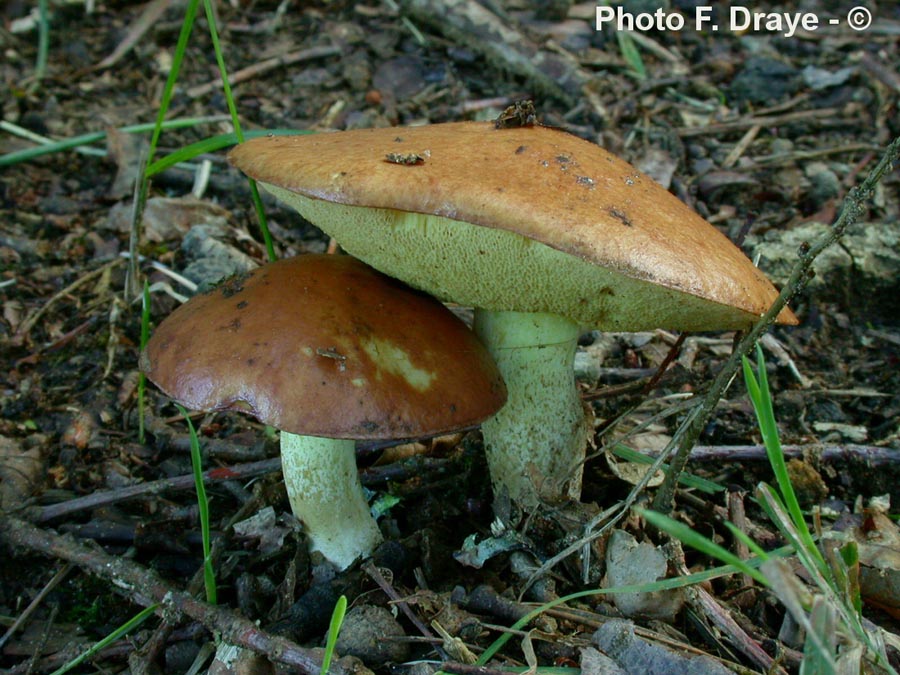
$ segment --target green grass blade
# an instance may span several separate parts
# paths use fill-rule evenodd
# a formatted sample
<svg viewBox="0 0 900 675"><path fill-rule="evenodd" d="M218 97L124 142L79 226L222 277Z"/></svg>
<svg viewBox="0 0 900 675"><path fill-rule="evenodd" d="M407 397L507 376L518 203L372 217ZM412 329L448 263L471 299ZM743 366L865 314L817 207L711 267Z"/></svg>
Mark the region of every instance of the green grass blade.
<svg viewBox="0 0 900 675"><path fill-rule="evenodd" d="M334 653L337 639L346 614L347 606L347 597L341 594L334 608L331 618L324 652L322 665L320 671L320 675L326 675L330 667Z"/></svg>
<svg viewBox="0 0 900 675"><path fill-rule="evenodd" d="M831 575L824 560L814 542L811 547L806 544L801 533L796 527L792 518L777 492L769 484L761 483L757 488L756 495L759 503L769 518L791 547L816 584L821 588L831 588L834 584Z"/></svg>
<svg viewBox="0 0 900 675"><path fill-rule="evenodd" d="M780 442L765 366L765 362L761 346L757 343L757 379L747 358L743 356L742 365L746 384L756 415L768 459L773 471L783 504L796 531L796 547L805 551L821 574L829 576L826 562L816 546L793 488ZM780 516L773 522L785 524L785 519Z"/></svg>
<svg viewBox="0 0 900 675"><path fill-rule="evenodd" d="M628 31L618 30L615 33L621 55L637 79L643 81L647 79L647 72L641 56L636 46L634 41Z"/></svg>
<svg viewBox="0 0 900 675"><path fill-rule="evenodd" d="M76 658L66 664L52 673L51 675L61 675L76 667L89 658L101 650L139 626L148 618L152 615L159 606L158 604L154 604L147 607L124 624L102 639Z"/></svg>
<svg viewBox="0 0 900 675"><path fill-rule="evenodd" d="M149 339L150 309L150 298L148 281L145 277L142 294L142 306L140 336L140 350L143 352ZM138 440L142 445L145 441L145 403L146 377L145 373L141 371L138 376L137 398L138 428Z"/></svg>
<svg viewBox="0 0 900 675"><path fill-rule="evenodd" d="M149 162L153 161L160 136L184 58L189 38L192 31L199 5L199 0L189 0L172 60L171 66L161 98L160 106L150 142L150 146L147 157Z"/></svg>
<svg viewBox="0 0 900 675"><path fill-rule="evenodd" d="M49 4L48 0L38 0L38 47L35 68L35 87L46 76L49 48Z"/></svg>
<svg viewBox="0 0 900 675"><path fill-rule="evenodd" d="M806 524L804 515L794 492L781 445L770 393L762 348L757 343L757 363L758 383L756 387L756 396L751 398L768 458L773 470L782 497L796 525L808 543L812 543L812 537ZM753 372L749 370L749 361L744 357L745 375Z"/></svg>
<svg viewBox="0 0 900 675"><path fill-rule="evenodd" d="M710 494L715 494L725 491L724 487L714 482L689 473L682 473L679 477L679 484L694 489ZM613 454L627 461L639 464L651 465L655 462L655 458L644 454L627 446L622 443L616 443L612 448ZM668 471L669 465L664 463L660 468L664 471Z"/></svg>
<svg viewBox="0 0 900 675"><path fill-rule="evenodd" d="M244 138L241 129L240 121L234 100L218 33L216 20L210 0L203 0L211 39L222 82L223 91L233 126L239 142L243 142Z"/></svg>
<svg viewBox="0 0 900 675"><path fill-rule="evenodd" d="M204 577L207 601L211 604L217 604L217 593L215 575L210 554L210 539L209 506L203 480L202 461L197 433L188 413L180 404L175 405L185 419L189 430L191 458L198 504L202 538Z"/></svg>
<svg viewBox="0 0 900 675"><path fill-rule="evenodd" d="M765 587L770 586L769 582L763 574L730 551L721 546L682 523L663 514L653 511L640 509L636 511L652 525L689 546L724 563L732 566L741 572L746 574Z"/></svg>
<svg viewBox="0 0 900 675"><path fill-rule="evenodd" d="M31 160L44 155L65 151L104 141L107 135L105 131L88 133L65 139L49 142L33 147L5 154L0 157L0 168ZM223 121L221 115L177 119L164 122L163 129L176 129L196 126L204 124ZM130 125L117 129L122 133L145 133L154 131L157 123L142 123L140 124Z"/></svg>
<svg viewBox="0 0 900 675"><path fill-rule="evenodd" d="M237 133L231 132L206 138L183 147L149 164L145 175L149 178L177 164L190 161L201 155L215 152L232 146L240 142ZM271 131L262 130L250 131L245 134L245 138L273 135L291 135L311 133L306 131L279 129Z"/></svg>
<svg viewBox="0 0 900 675"><path fill-rule="evenodd" d="M621 56L629 67L633 76L642 81L647 79L647 75L646 68L634 41L631 36L629 31L623 30L616 30L615 35ZM601 4L605 6L610 6L609 0L601 0Z"/></svg>
<svg viewBox="0 0 900 675"><path fill-rule="evenodd" d="M238 141L243 143L244 137L232 92L224 59L219 40L215 17L210 0L204 0L204 5L211 38L219 69L222 82L223 91ZM255 181L249 178L252 199L255 207L261 232L265 245L269 262L275 261L277 257L274 248L274 244L267 223L267 219L262 206L262 202Z"/></svg>
<svg viewBox="0 0 900 675"><path fill-rule="evenodd" d="M731 522L725 521L724 524L734 537L746 545L751 552L763 561L767 560L769 557L768 553L761 547L743 531L738 528Z"/></svg>
<svg viewBox="0 0 900 675"><path fill-rule="evenodd" d="M860 567L859 550L857 542L853 541L849 541L839 549L840 561L843 564L844 576L846 583L846 591L847 595L851 600L852 605L857 614L861 614L862 610L862 600L859 575L860 573Z"/></svg>
<svg viewBox="0 0 900 675"><path fill-rule="evenodd" d="M267 219L258 187L257 183L253 178L248 178L249 185L251 192L252 201L254 205L254 209L263 235L269 262L274 261L277 257L274 249L274 245L268 230Z"/></svg>

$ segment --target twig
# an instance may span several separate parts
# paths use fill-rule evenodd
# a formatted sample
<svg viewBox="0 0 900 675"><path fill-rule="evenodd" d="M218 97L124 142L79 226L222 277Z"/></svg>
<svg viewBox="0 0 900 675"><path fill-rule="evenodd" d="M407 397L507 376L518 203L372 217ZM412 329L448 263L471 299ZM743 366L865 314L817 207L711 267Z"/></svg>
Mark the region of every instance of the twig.
<svg viewBox="0 0 900 675"><path fill-rule="evenodd" d="M388 597L394 605L398 606L401 610L425 638L435 638L434 633L424 624L381 573L381 572L370 559L363 565L363 569L366 573L382 590ZM441 648L437 646L438 653L445 659L446 655Z"/></svg>
<svg viewBox="0 0 900 675"><path fill-rule="evenodd" d="M847 227L856 222L876 186L900 156L900 136L887 148L882 158L860 186L852 188L845 199L839 216L827 233L810 245L801 246L796 263L787 282L771 307L741 340L712 383L696 412L682 426L685 430L678 440L674 436L660 457L665 457L677 446L678 450L673 458L665 479L654 499L653 509L666 513L671 509L674 499L675 489L689 457L690 451L713 412L720 398L740 366L742 357L749 352L790 300L807 285L815 259L826 249L841 238Z"/></svg>
<svg viewBox="0 0 900 675"><path fill-rule="evenodd" d="M340 48L333 45L325 45L296 51L262 61L248 67L233 72L229 78L229 84L234 85L253 78L275 69L313 59L339 55ZM218 78L214 81L188 89L186 93L191 98L196 98L208 94L222 86L222 78Z"/></svg>
<svg viewBox="0 0 900 675"><path fill-rule="evenodd" d="M747 130L757 126L766 127L783 125L789 123L806 120L813 120L840 116L841 111L837 108L822 108L767 116L750 116L726 122L715 123L700 127L683 127L675 129L676 134L683 138L707 135L717 135L730 132Z"/></svg>
<svg viewBox="0 0 900 675"><path fill-rule="evenodd" d="M894 69L887 67L869 54L863 54L860 60L861 65L866 71L895 92L900 93L900 77Z"/></svg>
<svg viewBox="0 0 900 675"><path fill-rule="evenodd" d="M510 670L505 670L483 666L473 665L447 661L440 664L441 671L455 675L511 675L514 673L520 673L522 669Z"/></svg>
<svg viewBox="0 0 900 675"><path fill-rule="evenodd" d="M734 524L735 528L746 535L747 531L747 521L744 500L746 495L745 491L738 489L729 489L727 496L728 520ZM736 536L733 536L733 551L738 558L742 560L747 560L750 556L749 548L744 540ZM753 585L753 578L748 574L742 572L741 579L741 585L745 587L749 587Z"/></svg>
<svg viewBox="0 0 900 675"><path fill-rule="evenodd" d="M172 3L172 0L153 0L146 5L137 19L131 24L125 37L116 47L113 52L92 68L94 70L102 70L113 66L138 43L141 38L145 35L162 16Z"/></svg>
<svg viewBox="0 0 900 675"><path fill-rule="evenodd" d="M23 341L27 340L32 329L44 315L57 301L108 271L122 263L122 259L115 259L85 274L54 295L36 311L24 320L14 335L14 339Z"/></svg>
<svg viewBox="0 0 900 675"><path fill-rule="evenodd" d="M727 636L730 642L746 657L751 660L765 672L780 675L786 675L786 671L778 665L774 659L752 638L716 600L713 596L699 586L689 586L685 589L690 604L698 613L710 620L717 629Z"/></svg>
<svg viewBox="0 0 900 675"><path fill-rule="evenodd" d="M112 490L96 492L79 498L43 507L36 517L36 522L45 522L59 517L86 510L150 495L156 495L171 491L193 489L195 485L193 473ZM282 470L279 457L228 467L221 467L208 470L203 473L204 484L237 479L242 480Z"/></svg>
<svg viewBox="0 0 900 675"><path fill-rule="evenodd" d="M145 606L155 603L161 604L159 613L164 616L187 616L201 623L210 631L230 643L264 655L276 662L285 664L306 675L318 675L321 667L321 656L312 650L306 649L283 637L272 635L260 629L256 624L230 609L205 603L165 582L158 574L130 560L112 556L98 548L92 548L78 543L70 536L61 536L34 526L18 517L0 516L0 539L13 549L28 550L71 562L110 582L117 591L125 593L135 603ZM346 658L333 663L328 672L332 675L352 675L353 665Z"/></svg>
<svg viewBox="0 0 900 675"><path fill-rule="evenodd" d="M852 143L844 145L817 149L754 156L750 158L752 162L758 165L772 166L825 157L836 154L879 151L882 146L862 143Z"/></svg>
<svg viewBox="0 0 900 675"><path fill-rule="evenodd" d="M401 11L415 21L428 24L452 40L457 41L483 55L491 66L522 76L539 92L572 105L582 97L584 88L595 79L572 55L562 50L553 53L544 45L538 45L507 19L501 17L476 0L398 0Z"/></svg>
<svg viewBox="0 0 900 675"><path fill-rule="evenodd" d="M867 466L874 467L900 463L900 453L896 450L884 447L851 444L841 445L783 445L782 449L786 457L800 457L810 455L821 461L828 462L865 462ZM765 449L762 445L746 445L744 446L697 446L692 449L690 455L691 461L716 462L769 461Z"/></svg>
<svg viewBox="0 0 900 675"><path fill-rule="evenodd" d="M0 647L1 649L23 623L27 620L44 599L67 575L72 568L72 564L64 564L33 599L25 609L20 614L6 632L0 639Z"/></svg>

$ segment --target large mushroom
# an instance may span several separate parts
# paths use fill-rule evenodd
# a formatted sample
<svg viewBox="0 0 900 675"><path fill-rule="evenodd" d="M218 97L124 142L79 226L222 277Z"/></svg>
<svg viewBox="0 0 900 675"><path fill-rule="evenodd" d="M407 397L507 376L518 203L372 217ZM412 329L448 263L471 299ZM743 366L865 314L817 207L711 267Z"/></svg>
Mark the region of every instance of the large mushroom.
<svg viewBox="0 0 900 675"><path fill-rule="evenodd" d="M349 252L380 270L440 298L476 307L475 328L497 361L510 393L504 409L482 425L494 489L504 489L526 509L541 501L578 496L588 431L572 368L577 337L583 328L630 331L660 327L691 330L745 329L768 309L778 293L764 275L722 234L674 196L626 162L591 143L564 132L537 125L497 129L493 123L465 122L406 128L387 128L287 137L260 137L236 147L229 156L234 164L335 239ZM778 316L781 323L797 322L787 308Z"/></svg>
<svg viewBox="0 0 900 675"><path fill-rule="evenodd" d="M168 316L155 331L141 357L142 369L164 393L192 409L208 411L238 410L280 429L283 474L293 512L304 525L311 547L342 570L372 551L381 540L380 530L370 514L357 474L354 440L421 438L472 427L497 410L505 400L505 386L489 354L465 324L434 299L376 271L350 256L305 255L266 265L248 274L233 277L208 293L193 298Z"/></svg>

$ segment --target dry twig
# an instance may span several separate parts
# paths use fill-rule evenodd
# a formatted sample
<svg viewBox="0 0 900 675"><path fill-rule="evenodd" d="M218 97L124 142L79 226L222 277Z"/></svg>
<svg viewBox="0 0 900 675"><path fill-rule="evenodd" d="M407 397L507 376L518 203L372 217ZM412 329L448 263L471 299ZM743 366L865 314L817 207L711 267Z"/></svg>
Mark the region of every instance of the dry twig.
<svg viewBox="0 0 900 675"><path fill-rule="evenodd" d="M306 675L318 675L321 668L321 655L315 651L303 648L282 637L269 634L236 612L223 606L214 606L196 599L188 593L172 587L154 572L130 560L112 556L98 548L92 548L76 542L71 536L62 536L39 528L19 518L5 516L0 518L0 539L14 550L28 550L71 562L110 582L114 588L139 605L146 606L156 603L160 605L158 612L164 616L187 616L199 622L226 642L265 655L273 661L287 665ZM330 675L352 675L358 665L356 661L345 658L333 664L329 670Z"/></svg>
<svg viewBox="0 0 900 675"><path fill-rule="evenodd" d="M804 289L810 278L813 263L822 252L841 238L847 228L859 218L863 211L865 202L869 199L883 176L890 171L900 155L900 136L886 150L880 161L859 186L852 189L845 199L839 216L828 232L815 242L802 247L798 254L798 259L787 282L773 305L741 340L712 383L699 406L683 425L684 433L674 436L661 456L666 456L678 447L662 485L655 496L653 507L656 511L667 512L671 509L678 480L685 467L692 448L723 394L740 366L742 357L750 351L787 303L796 295Z"/></svg>

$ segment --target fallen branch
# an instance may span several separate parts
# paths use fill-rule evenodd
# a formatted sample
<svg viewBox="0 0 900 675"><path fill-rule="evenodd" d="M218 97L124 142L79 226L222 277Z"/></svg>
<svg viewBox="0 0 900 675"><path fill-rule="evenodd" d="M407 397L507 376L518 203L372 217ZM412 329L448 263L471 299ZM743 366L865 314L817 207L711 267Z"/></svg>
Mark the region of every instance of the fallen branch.
<svg viewBox="0 0 900 675"><path fill-rule="evenodd" d="M147 606L156 603L160 604L159 614L166 617L186 616L200 623L223 641L264 655L273 661L287 665L306 675L318 675L322 662L320 650L304 649L290 640L264 632L253 622L230 609L205 603L169 585L154 572L130 560L110 555L100 549L78 543L71 536L59 535L37 527L19 518L5 516L0 518L0 540L14 550L29 550L73 563L93 574L110 582L115 589L137 604ZM330 675L358 675L367 671L357 660L346 657L331 664Z"/></svg>

